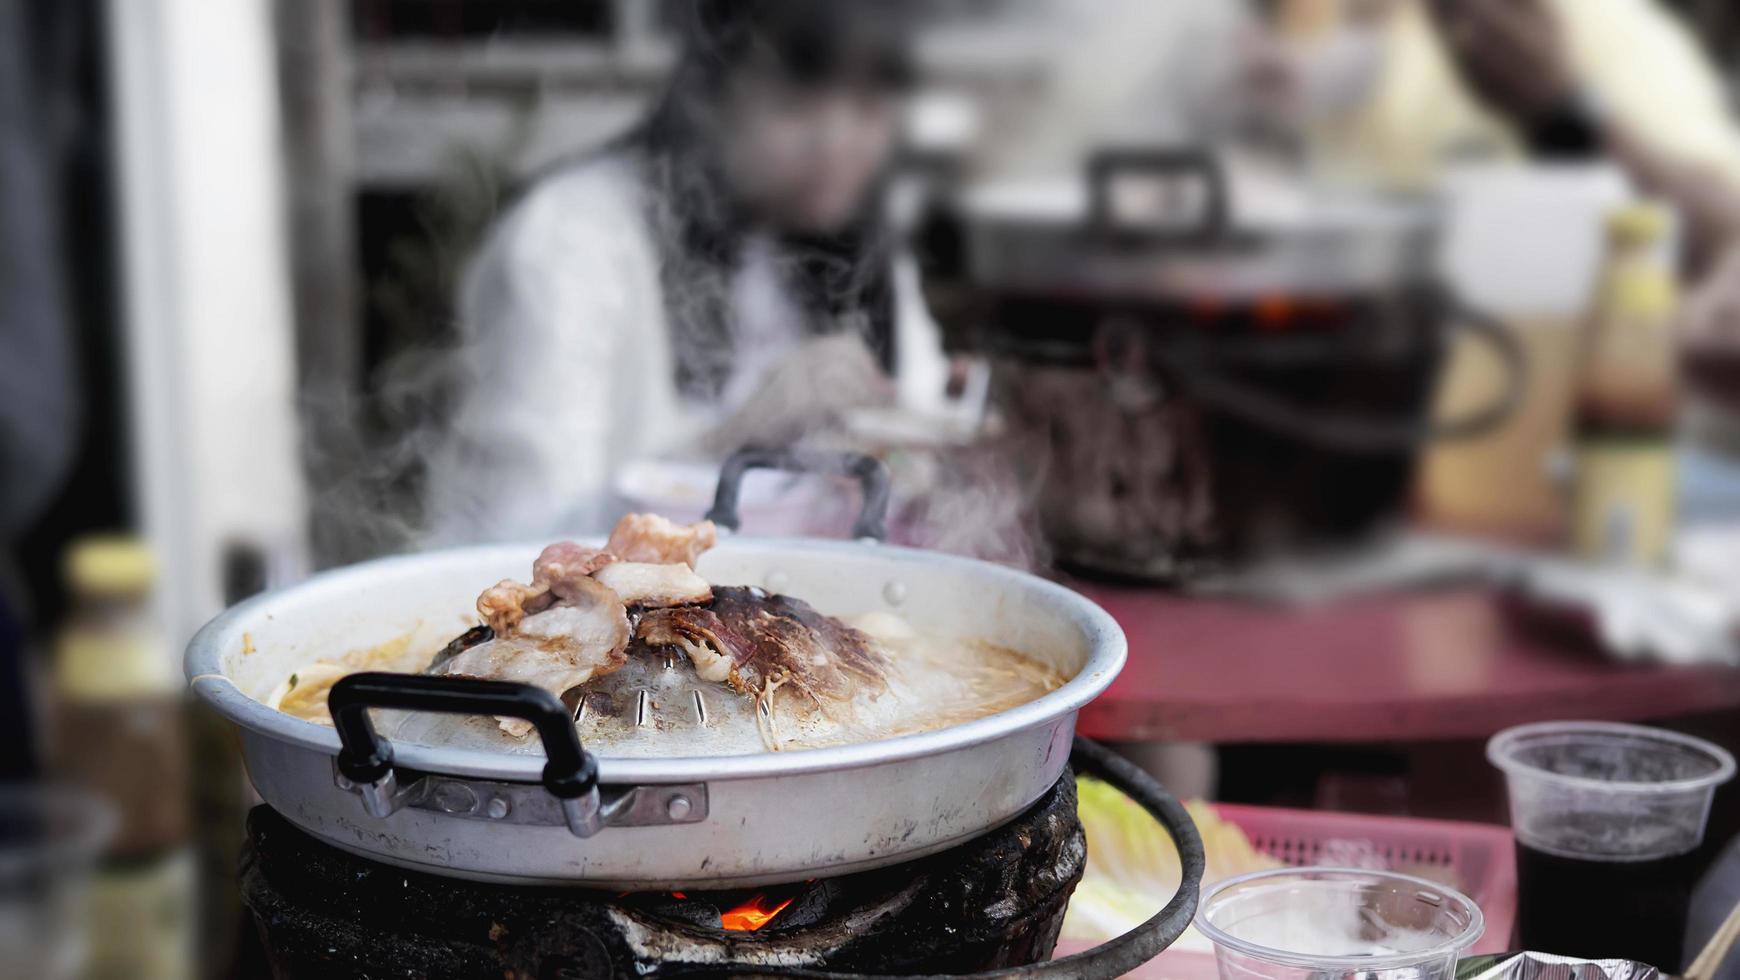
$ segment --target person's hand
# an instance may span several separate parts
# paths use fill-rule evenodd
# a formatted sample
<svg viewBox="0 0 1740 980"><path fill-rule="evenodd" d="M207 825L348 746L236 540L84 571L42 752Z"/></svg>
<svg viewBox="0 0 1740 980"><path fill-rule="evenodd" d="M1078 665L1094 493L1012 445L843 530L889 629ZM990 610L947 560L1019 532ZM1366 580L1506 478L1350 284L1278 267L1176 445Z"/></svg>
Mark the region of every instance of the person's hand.
<svg viewBox="0 0 1740 980"><path fill-rule="evenodd" d="M893 402L895 386L860 336L847 332L807 340L793 349L767 372L753 396L703 440L712 448L728 451L746 445L786 445L837 421L852 409L882 406Z"/></svg>
<svg viewBox="0 0 1740 980"><path fill-rule="evenodd" d="M1431 0L1429 4L1444 44L1467 84L1488 107L1523 125L1563 105L1576 94L1578 83L1558 19L1545 0Z"/></svg>

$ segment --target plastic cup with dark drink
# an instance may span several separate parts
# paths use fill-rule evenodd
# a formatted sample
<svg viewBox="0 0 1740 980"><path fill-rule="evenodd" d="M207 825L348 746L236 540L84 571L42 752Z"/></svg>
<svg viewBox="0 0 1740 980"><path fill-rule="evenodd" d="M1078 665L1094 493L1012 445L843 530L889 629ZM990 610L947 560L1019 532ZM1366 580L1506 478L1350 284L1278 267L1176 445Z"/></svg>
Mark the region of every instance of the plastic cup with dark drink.
<svg viewBox="0 0 1740 980"><path fill-rule="evenodd" d="M1688 901L1700 869L1697 858L1715 789L1735 774L1735 761L1727 751L1700 739L1641 726L1591 722L1556 722L1516 727L1496 735L1488 744L1488 758L1506 774L1518 864L1520 944L1528 950L1579 957L1631 959L1676 972L1681 968Z"/></svg>

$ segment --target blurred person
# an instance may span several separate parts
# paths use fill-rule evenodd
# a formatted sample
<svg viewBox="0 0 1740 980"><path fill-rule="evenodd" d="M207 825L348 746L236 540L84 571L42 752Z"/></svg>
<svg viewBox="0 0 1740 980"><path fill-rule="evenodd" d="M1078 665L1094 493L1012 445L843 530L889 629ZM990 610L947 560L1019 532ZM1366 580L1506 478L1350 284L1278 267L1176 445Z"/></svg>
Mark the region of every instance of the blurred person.
<svg viewBox="0 0 1740 980"><path fill-rule="evenodd" d="M1316 114L1309 127L1311 148L1330 169L1395 185L1428 181L1440 162L1471 154L1525 153L1547 161L1608 157L1624 169L1644 193L1666 199L1686 217L1693 260L1702 266L1740 226L1740 133L1728 112L1721 77L1684 24L1658 0L1276 0L1275 24L1294 60L1277 69L1269 57L1270 76L1287 74L1300 97L1327 89L1333 93L1305 107ZM1341 79L1340 86L1311 85L1323 75Z"/></svg>
<svg viewBox="0 0 1740 980"><path fill-rule="evenodd" d="M1686 28L1654 0L1587 0L1574 4L1544 0L1433 0L1434 19L1461 74L1481 101L1514 122L1534 154L1548 159L1605 154L1622 167L1643 192L1673 204L1684 221L1690 264L1699 281L1681 319L1686 382L1702 398L1740 407L1740 320L1729 312L1740 300L1740 133L1727 106L1720 76Z"/></svg>
<svg viewBox="0 0 1740 980"><path fill-rule="evenodd" d="M1705 259L1740 231L1740 132L1728 108L1721 76L1685 25L1656 0L1604 0L1571 4L1538 0L1435 0L1432 12L1462 77L1483 102L1515 124L1534 153L1545 158L1606 155L1624 168L1643 192L1673 203L1687 222L1695 258Z"/></svg>
<svg viewBox="0 0 1740 980"><path fill-rule="evenodd" d="M905 5L834 0L699 0L689 6L684 47L665 97L647 119L623 140L538 180L495 225L469 270L460 300L467 375L449 446L432 468L431 521L437 539L525 537L600 527L610 516L610 480L621 465L638 456L698 452L717 455L746 444L788 443L852 408L941 395L948 370L907 261L895 253L882 195L896 151L900 98L913 79L912 13Z"/></svg>
<svg viewBox="0 0 1740 980"><path fill-rule="evenodd" d="M1642 193L1670 203L1684 220L1686 267L1695 284L1682 320L1687 384L1704 399L1734 406L1740 375L1740 131L1728 109L1722 78L1685 25L1658 0L1275 0L1271 27L1278 42L1255 60L1258 81L1292 94L1297 115L1310 117L1308 139L1320 165L1343 176L1405 186L1428 181L1441 162L1467 155L1526 155L1548 162L1607 158L1622 168Z"/></svg>

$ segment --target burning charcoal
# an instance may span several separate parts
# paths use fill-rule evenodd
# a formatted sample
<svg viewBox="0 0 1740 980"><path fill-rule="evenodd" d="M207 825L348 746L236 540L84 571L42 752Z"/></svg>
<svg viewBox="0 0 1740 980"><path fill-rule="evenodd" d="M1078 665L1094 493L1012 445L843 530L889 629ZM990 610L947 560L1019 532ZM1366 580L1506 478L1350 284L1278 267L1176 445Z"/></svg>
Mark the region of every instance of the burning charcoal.
<svg viewBox="0 0 1740 980"><path fill-rule="evenodd" d="M713 930L722 930L721 909L712 902L699 898L692 898L683 893L652 893L643 897L645 911L664 919Z"/></svg>
<svg viewBox="0 0 1740 980"><path fill-rule="evenodd" d="M287 975L347 980L403 975L409 962L426 976L635 977L739 974L766 967L770 948L798 952L841 973L902 974L969 973L1038 962L1051 954L1070 893L1083 872L1085 850L1076 811L1075 780L1067 773L1042 800L1012 823L942 853L887 868L759 889L716 892L654 890L623 892L475 883L444 876L440 867L414 871L380 865L322 843L265 806L250 814L240 891L272 963L290 964ZM777 905L790 901L755 932L726 929L725 912Z"/></svg>

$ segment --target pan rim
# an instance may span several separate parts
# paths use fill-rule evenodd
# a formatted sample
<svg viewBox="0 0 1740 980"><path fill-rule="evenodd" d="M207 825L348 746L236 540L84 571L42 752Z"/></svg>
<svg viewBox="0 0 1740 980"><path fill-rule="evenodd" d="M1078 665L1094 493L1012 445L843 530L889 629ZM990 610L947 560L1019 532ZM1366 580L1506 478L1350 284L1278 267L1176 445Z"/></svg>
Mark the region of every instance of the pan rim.
<svg viewBox="0 0 1740 980"><path fill-rule="evenodd" d="M1059 688L1022 705L973 721L923 733L837 746L750 755L641 758L598 756L600 781L609 784L659 784L759 778L880 766L971 747L1073 715L1109 687L1127 661L1127 639L1114 619L1094 602L1063 586L1022 571L974 559L883 544L806 539L734 537L720 543L719 549L755 553L814 553L877 557L915 566L940 567L1007 586L1054 606L1083 636L1089 653L1080 670ZM479 561L537 551L540 545L520 543L441 550L383 558L327 571L291 586L253 597L221 613L198 632L189 643L183 667L193 692L232 722L258 734L333 757L340 751L336 733L330 728L284 714L245 694L223 671L223 652L239 645L249 623L295 596L343 590L346 586L408 568L470 556ZM507 782L538 783L544 761L543 753L510 754L409 742L394 742L397 765L459 777Z"/></svg>

